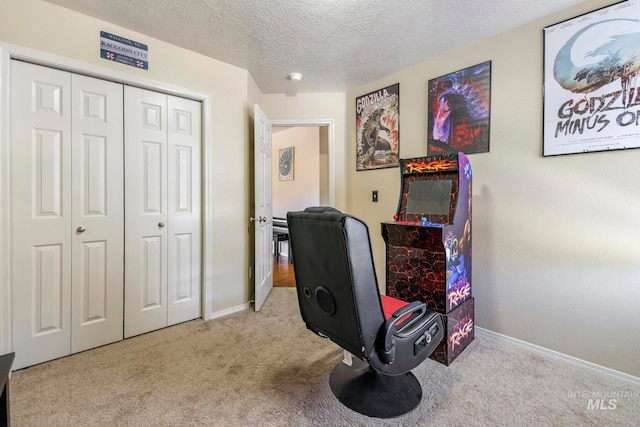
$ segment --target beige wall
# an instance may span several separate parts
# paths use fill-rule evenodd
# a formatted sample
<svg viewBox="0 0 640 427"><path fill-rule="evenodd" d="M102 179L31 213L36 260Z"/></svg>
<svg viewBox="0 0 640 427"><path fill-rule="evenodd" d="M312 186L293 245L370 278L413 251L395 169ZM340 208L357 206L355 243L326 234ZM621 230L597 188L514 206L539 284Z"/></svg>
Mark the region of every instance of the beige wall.
<svg viewBox="0 0 640 427"><path fill-rule="evenodd" d="M400 154L403 158L426 155L426 85L428 80L488 60L492 61L491 135L490 153L469 155L473 171L473 289L477 326L635 376L640 376L640 224L638 214L640 203L640 150L583 154L546 158L541 157L543 27L612 3L594 0L477 44L424 63L348 92L348 105L354 105L355 97L394 83L400 82L401 124ZM398 169L356 172L354 154L351 148L346 163L352 190L349 211L365 220L372 231L378 274L384 288L385 248L377 224L391 219L397 207L400 181ZM347 126L349 146L355 145L355 132L352 126ZM372 203L369 195L374 188L380 191L380 203ZM355 122L353 108L347 108L347 124Z"/></svg>
<svg viewBox="0 0 640 427"><path fill-rule="evenodd" d="M318 206L320 199L320 174L319 127L293 127L273 133L272 144L273 149L272 182L272 194L273 216L285 217L288 211L302 210L309 206ZM279 150L287 147L294 147L294 181L279 181Z"/></svg>
<svg viewBox="0 0 640 427"><path fill-rule="evenodd" d="M319 127L319 156L320 154L319 163L320 161L319 170L320 197L319 204L322 206L326 206L330 205L329 190L329 160L328 133L329 131L327 126Z"/></svg>
<svg viewBox="0 0 640 427"><path fill-rule="evenodd" d="M212 206L203 207L213 212L213 254L203 262L212 264L213 291L211 300L206 302L212 312L221 312L246 304L250 296L247 271L248 211L247 193L248 177L245 168L248 155L248 127L247 101L260 102L259 91L248 75L247 71L174 46L133 31L98 20L40 0L1 0L0 5L0 41L34 49L120 72L182 87L189 90L210 95L212 100L211 119L213 124L211 139L203 144L212 144L214 175L211 188ZM149 70L145 71L101 59L99 53L99 37L102 30L149 45Z"/></svg>

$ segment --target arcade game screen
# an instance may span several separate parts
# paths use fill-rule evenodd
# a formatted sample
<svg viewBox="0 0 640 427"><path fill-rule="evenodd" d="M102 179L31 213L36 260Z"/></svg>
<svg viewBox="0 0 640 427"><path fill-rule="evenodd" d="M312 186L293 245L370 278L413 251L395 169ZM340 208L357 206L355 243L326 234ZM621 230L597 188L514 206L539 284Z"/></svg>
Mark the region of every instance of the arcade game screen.
<svg viewBox="0 0 640 427"><path fill-rule="evenodd" d="M409 191L408 189L406 212L408 214L418 214L427 215L431 214L442 215L447 215L449 211L452 187L452 180L426 180L424 181L414 181L409 183Z"/></svg>

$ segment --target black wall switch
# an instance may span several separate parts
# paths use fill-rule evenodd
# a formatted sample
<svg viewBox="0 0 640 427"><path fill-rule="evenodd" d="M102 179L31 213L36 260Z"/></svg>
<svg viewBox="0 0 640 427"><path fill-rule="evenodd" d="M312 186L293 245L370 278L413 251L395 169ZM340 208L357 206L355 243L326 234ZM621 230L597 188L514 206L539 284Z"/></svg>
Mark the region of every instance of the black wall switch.
<svg viewBox="0 0 640 427"><path fill-rule="evenodd" d="M377 190L373 190L372 193L372 202L378 202L378 192Z"/></svg>

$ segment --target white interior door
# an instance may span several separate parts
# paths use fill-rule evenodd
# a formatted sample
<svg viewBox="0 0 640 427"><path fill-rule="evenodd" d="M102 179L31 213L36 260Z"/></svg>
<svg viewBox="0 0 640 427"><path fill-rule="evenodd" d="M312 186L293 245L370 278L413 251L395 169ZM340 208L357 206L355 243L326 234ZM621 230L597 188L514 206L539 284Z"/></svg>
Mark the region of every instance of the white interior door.
<svg viewBox="0 0 640 427"><path fill-rule="evenodd" d="M199 102L168 95L168 251L168 326L200 317L201 272L201 232L200 175L201 123L201 110Z"/></svg>
<svg viewBox="0 0 640 427"><path fill-rule="evenodd" d="M16 354L14 370L70 354L71 315L71 226L72 222L71 201L71 77L69 73L11 60L11 257L13 348Z"/></svg>
<svg viewBox="0 0 640 427"><path fill-rule="evenodd" d="M123 177L123 85L74 74L72 79L72 209L72 255L71 352L75 353L123 339L124 198Z"/></svg>
<svg viewBox="0 0 640 427"><path fill-rule="evenodd" d="M255 310L259 311L273 287L273 274L272 245L273 235L272 212L272 124L257 103L254 107L254 140L255 216L251 219L255 225Z"/></svg>
<svg viewBox="0 0 640 427"><path fill-rule="evenodd" d="M11 138L12 279L13 347L17 356L14 368L20 368L122 339L123 273L122 85L103 81L31 64L12 61Z"/></svg>
<svg viewBox="0 0 640 427"><path fill-rule="evenodd" d="M126 183L125 208L125 307L124 336L129 337L199 317L201 312L201 215L200 192L201 111L199 102L126 86L125 91L125 179Z"/></svg>
<svg viewBox="0 0 640 427"><path fill-rule="evenodd" d="M167 95L132 87L125 86L125 180L127 188L125 195L125 254L127 261L125 272L125 317L124 336L129 337L164 327L167 325L167 194Z"/></svg>

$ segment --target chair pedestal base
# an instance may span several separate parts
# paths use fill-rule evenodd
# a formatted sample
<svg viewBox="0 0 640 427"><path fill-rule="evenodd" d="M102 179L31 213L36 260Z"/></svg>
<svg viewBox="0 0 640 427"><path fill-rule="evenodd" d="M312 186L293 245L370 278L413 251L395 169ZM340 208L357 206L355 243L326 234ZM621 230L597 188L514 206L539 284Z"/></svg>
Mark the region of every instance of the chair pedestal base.
<svg viewBox="0 0 640 427"><path fill-rule="evenodd" d="M395 376L381 374L373 370L366 364L349 366L341 361L334 369L330 376L330 384L332 392L342 404L359 413L368 416L378 418L393 418L412 411L420 402L422 397L422 389L416 377L410 372Z"/></svg>

